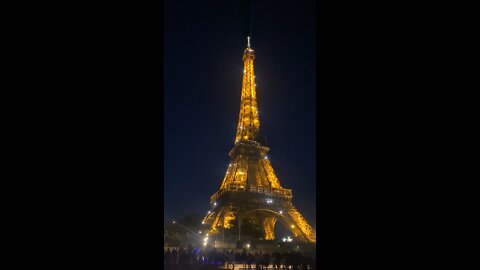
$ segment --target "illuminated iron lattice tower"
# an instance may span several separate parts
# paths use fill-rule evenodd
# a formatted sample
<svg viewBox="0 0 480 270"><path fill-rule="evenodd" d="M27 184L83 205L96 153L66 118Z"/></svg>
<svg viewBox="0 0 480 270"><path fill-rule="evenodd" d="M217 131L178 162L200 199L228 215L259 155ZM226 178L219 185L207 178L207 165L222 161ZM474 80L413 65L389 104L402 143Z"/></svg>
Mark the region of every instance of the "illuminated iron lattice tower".
<svg viewBox="0 0 480 270"><path fill-rule="evenodd" d="M243 54L244 70L239 118L234 147L230 152L231 161L219 190L211 196L212 211L203 219L203 224L210 225L210 233L214 234L219 232L219 227L232 228L232 220L239 219L240 222L247 219L262 229L265 240L274 240L274 227L277 221L281 222L295 235L298 240L305 242L316 242L316 236L314 231L292 203L292 191L282 187L266 154L269 150L260 139L259 132L260 124L256 96L256 88L254 72L254 63L255 55L250 46L250 38L248 38L248 45Z"/></svg>

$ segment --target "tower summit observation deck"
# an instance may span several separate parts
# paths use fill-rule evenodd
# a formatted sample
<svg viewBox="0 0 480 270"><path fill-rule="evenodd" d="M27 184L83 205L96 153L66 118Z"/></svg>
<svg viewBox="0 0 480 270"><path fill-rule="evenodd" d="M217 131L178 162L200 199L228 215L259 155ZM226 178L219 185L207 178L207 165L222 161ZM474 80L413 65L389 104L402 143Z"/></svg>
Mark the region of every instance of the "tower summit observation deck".
<svg viewBox="0 0 480 270"><path fill-rule="evenodd" d="M218 227L231 228L235 219L246 219L262 228L265 240L274 240L274 226L278 220L294 234L297 239L304 242L316 242L316 236L314 231L292 203L292 190L282 187L267 156L268 149L260 138L260 124L256 94L254 67L255 52L250 45L250 37L248 37L247 47L244 51L243 56L244 69L243 76L239 118L234 146L230 153L231 160L219 190L211 196L210 201L213 207L202 223L210 225L212 235L218 232Z"/></svg>

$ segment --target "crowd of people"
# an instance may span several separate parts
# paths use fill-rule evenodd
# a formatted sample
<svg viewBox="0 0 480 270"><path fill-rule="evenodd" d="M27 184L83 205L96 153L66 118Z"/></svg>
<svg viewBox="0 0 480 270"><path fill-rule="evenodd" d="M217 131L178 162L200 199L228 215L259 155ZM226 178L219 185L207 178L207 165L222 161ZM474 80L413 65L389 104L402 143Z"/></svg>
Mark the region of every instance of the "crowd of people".
<svg viewBox="0 0 480 270"><path fill-rule="evenodd" d="M214 248L207 250L194 249L191 245L187 248L169 249L164 250L164 262L166 269L186 269L187 266L202 265L208 265L216 267L224 267L228 264L233 263L242 264L244 269L315 269L315 255L310 253L292 252L275 252L271 253L258 251L254 252L248 252L245 249L239 253L232 250L225 250L221 251ZM178 268L178 266L184 266L182 267Z"/></svg>

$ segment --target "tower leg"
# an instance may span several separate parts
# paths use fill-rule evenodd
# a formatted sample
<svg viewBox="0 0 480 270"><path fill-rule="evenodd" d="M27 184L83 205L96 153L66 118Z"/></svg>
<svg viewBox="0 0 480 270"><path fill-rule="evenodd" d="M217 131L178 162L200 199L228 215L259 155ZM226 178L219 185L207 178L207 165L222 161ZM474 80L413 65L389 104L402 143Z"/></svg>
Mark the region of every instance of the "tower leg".
<svg viewBox="0 0 480 270"><path fill-rule="evenodd" d="M296 237L299 237L307 242L310 242L315 243L316 241L316 236L314 231L310 225L309 225L305 219L293 205L291 205L290 210L289 208L288 213L291 218L293 222L293 223L290 230L294 233Z"/></svg>
<svg viewBox="0 0 480 270"><path fill-rule="evenodd" d="M274 232L274 227L277 220L277 218L275 217L265 217L263 221L263 230L265 234L265 240L273 240L275 239Z"/></svg>

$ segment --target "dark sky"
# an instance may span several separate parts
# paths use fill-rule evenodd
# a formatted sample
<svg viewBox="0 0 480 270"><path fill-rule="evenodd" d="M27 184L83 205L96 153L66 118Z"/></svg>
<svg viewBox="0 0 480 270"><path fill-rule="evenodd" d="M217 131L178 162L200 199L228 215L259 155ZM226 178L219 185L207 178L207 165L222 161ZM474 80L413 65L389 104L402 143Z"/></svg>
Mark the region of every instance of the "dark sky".
<svg viewBox="0 0 480 270"><path fill-rule="evenodd" d="M204 214L209 210L209 197L218 190L230 160L228 154L233 146L238 119L243 69L242 56L248 34L252 35L251 44L256 53L255 66L257 93L262 135L266 136L270 148L269 157L283 187L293 189L293 203L315 228L316 174L316 161L315 46L315 6L313 0L255 1L250 5L248 1L189 1L167 0L165 4L165 47L164 56L165 98L164 155L165 219L179 218L190 213Z"/></svg>

